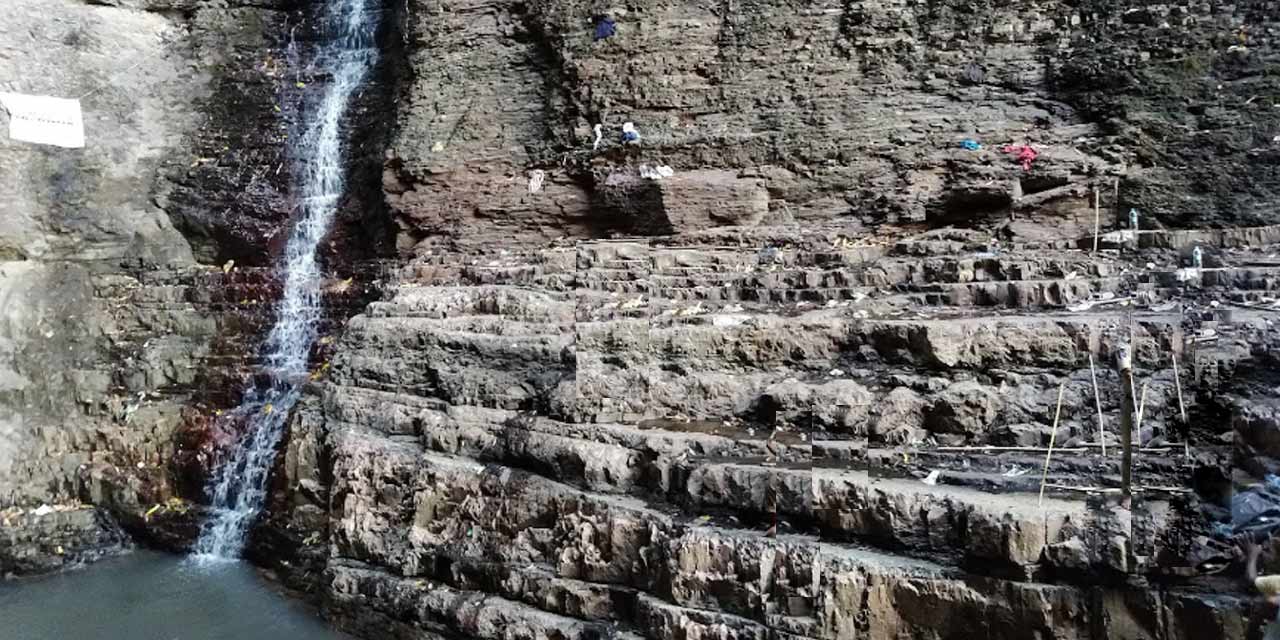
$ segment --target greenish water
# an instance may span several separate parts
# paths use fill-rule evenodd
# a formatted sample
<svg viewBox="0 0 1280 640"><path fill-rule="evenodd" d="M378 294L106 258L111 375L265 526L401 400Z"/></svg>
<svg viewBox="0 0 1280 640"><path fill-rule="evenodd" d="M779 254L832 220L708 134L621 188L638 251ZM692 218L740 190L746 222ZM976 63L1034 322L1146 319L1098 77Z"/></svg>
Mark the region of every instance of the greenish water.
<svg viewBox="0 0 1280 640"><path fill-rule="evenodd" d="M277 592L250 566L241 562L197 563L185 558L141 551L101 562L84 569L30 581L0 583L0 638L7 640L345 640L349 637L330 629L308 607Z"/></svg>

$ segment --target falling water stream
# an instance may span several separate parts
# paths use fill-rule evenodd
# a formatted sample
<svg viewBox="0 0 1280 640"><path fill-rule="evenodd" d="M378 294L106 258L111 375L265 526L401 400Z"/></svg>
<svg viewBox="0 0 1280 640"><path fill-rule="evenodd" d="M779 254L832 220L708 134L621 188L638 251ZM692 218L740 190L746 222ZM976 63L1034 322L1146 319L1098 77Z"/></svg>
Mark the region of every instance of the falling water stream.
<svg viewBox="0 0 1280 640"><path fill-rule="evenodd" d="M377 16L381 13L374 0L331 0L322 10L319 50L315 66L331 76L313 113L309 113L304 133L294 147L296 186L300 194L300 214L289 236L281 268L286 282L277 309L278 317L263 346L264 373L245 393L241 405L226 418L246 422L249 427L207 485L213 511L202 527L194 552L200 557L235 558L241 553L249 527L264 504L267 483L288 414L300 395L321 314L321 273L317 258L317 246L328 232L345 185L341 124L354 94L360 89L378 58L376 44Z"/></svg>

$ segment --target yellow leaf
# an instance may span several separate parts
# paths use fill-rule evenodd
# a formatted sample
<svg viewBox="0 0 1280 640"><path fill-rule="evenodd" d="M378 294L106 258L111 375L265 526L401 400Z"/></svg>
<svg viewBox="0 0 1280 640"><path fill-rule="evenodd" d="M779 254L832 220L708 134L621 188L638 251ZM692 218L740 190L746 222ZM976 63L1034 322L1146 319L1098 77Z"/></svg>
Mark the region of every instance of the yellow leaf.
<svg viewBox="0 0 1280 640"><path fill-rule="evenodd" d="M273 405L269 403L265 405L263 410L264 414L271 414L273 411Z"/></svg>
<svg viewBox="0 0 1280 640"><path fill-rule="evenodd" d="M150 517L161 508L162 505L156 504L148 510L144 515L144 519L149 521Z"/></svg>
<svg viewBox="0 0 1280 640"><path fill-rule="evenodd" d="M322 345L326 345L331 344L333 340L331 336L325 336L318 341Z"/></svg>
<svg viewBox="0 0 1280 640"><path fill-rule="evenodd" d="M307 85L303 82L300 81L296 82L296 87L299 88L305 88L306 86Z"/></svg>
<svg viewBox="0 0 1280 640"><path fill-rule="evenodd" d="M215 410L214 414L217 418L217 416L221 416L223 413L223 411L221 410Z"/></svg>

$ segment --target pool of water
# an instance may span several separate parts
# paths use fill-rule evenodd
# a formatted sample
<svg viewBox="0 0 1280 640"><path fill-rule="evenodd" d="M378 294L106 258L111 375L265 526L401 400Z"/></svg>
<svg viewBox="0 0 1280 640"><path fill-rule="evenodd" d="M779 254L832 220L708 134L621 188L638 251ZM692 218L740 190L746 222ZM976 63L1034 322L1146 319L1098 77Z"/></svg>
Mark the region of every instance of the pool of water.
<svg viewBox="0 0 1280 640"><path fill-rule="evenodd" d="M347 636L328 628L312 609L279 593L250 566L242 562L197 563L185 558L140 550L119 558L104 561L80 570L34 580L0 583L0 638L12 640L350 640Z"/></svg>

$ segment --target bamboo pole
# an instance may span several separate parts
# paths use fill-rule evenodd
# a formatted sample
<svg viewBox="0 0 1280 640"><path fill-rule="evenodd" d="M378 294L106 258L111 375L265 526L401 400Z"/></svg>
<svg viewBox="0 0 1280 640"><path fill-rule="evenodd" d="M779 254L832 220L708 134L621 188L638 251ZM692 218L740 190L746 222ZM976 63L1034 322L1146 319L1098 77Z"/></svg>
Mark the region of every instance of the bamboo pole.
<svg viewBox="0 0 1280 640"><path fill-rule="evenodd" d="M1136 426L1135 428L1138 434L1139 438L1141 438L1141 428L1143 420L1148 389L1148 385L1145 381L1142 386L1142 390L1138 406L1137 415Z"/></svg>
<svg viewBox="0 0 1280 640"><path fill-rule="evenodd" d="M1100 190L1095 186L1094 191L1095 226L1095 232L1093 246L1093 252L1097 253L1099 249L1100 221Z"/></svg>
<svg viewBox="0 0 1280 640"><path fill-rule="evenodd" d="M1047 480L1047 475L1056 438L1056 430L1059 423L1065 386L1065 382L1059 384L1060 385L1055 414L1049 446L1046 454L1039 495L1038 506L1042 506L1045 487Z"/></svg>
<svg viewBox="0 0 1280 640"><path fill-rule="evenodd" d="M1101 456L1106 457L1105 431L1102 411L1100 401L1100 394L1098 384L1096 378L1096 372L1091 350L1088 357L1090 367L1092 384L1095 395L1095 404L1098 418L1099 440L1101 447Z"/></svg>
<svg viewBox="0 0 1280 640"><path fill-rule="evenodd" d="M1180 376L1176 353L1171 351L1170 355L1175 378L1175 384L1181 419L1183 427L1186 431L1183 435L1184 443L1184 455L1186 459L1190 459L1189 447L1190 427L1187 421L1183 396L1180 381Z"/></svg>
<svg viewBox="0 0 1280 640"><path fill-rule="evenodd" d="M1122 491L1127 507L1131 499L1132 473L1133 455L1132 448L1134 397L1132 374L1132 360L1127 344L1121 351L1117 360L1117 368L1120 374L1122 398L1120 415L1121 421L1121 443L1122 451L1121 474Z"/></svg>

